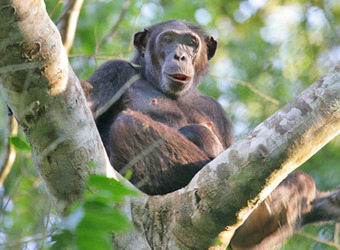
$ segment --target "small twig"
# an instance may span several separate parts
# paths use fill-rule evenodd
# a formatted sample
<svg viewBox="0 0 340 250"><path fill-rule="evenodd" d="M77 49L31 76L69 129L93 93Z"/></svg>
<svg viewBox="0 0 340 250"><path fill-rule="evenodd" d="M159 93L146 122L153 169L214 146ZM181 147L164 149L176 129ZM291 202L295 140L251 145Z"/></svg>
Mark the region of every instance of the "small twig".
<svg viewBox="0 0 340 250"><path fill-rule="evenodd" d="M21 175L16 179L16 180L13 187L10 191L9 195L4 197L8 199L6 201L4 204L4 198L2 195L0 198L2 199L0 199L3 203L3 205L0 211L1 212L0 214L3 219L6 209L12 199L11 197L14 197L14 194L18 191L19 187L25 176Z"/></svg>
<svg viewBox="0 0 340 250"><path fill-rule="evenodd" d="M334 236L334 243L340 248L339 236L340 232L340 223L335 223Z"/></svg>
<svg viewBox="0 0 340 250"><path fill-rule="evenodd" d="M3 158L0 165L0 187L2 186L7 177L11 170L16 158L16 150L14 146L10 144L10 137L15 136L17 136L18 130L18 124L13 115L12 117L8 117L7 127L7 131L5 141L5 152L4 150Z"/></svg>
<svg viewBox="0 0 340 250"><path fill-rule="evenodd" d="M334 242L321 239L318 237L312 235L308 233L306 233L302 231L301 231L297 233L299 235L312 240L320 243L323 244L335 247L335 248L340 249L339 245Z"/></svg>
<svg viewBox="0 0 340 250"><path fill-rule="evenodd" d="M63 8L58 19L57 24L58 29L61 35L64 47L68 54L73 44L74 39L76 31L77 24L81 8L82 8L83 2L85 0L64 0L63 4Z"/></svg>
<svg viewBox="0 0 340 250"><path fill-rule="evenodd" d="M38 159L40 161L45 157L51 152L55 150L60 144L67 140L67 137L64 135L59 137L50 144L43 150L42 151L39 156Z"/></svg>
<svg viewBox="0 0 340 250"><path fill-rule="evenodd" d="M53 7L49 14L49 18L50 17L53 15L57 8L59 4L60 4L64 1L62 0L58 0L58 1Z"/></svg>
<svg viewBox="0 0 340 250"><path fill-rule="evenodd" d="M3 74L12 72L16 72L22 70L26 70L35 69L41 67L41 63L39 62L32 62L28 63L23 63L19 64L9 65L1 67L0 68L0 74Z"/></svg>
<svg viewBox="0 0 340 250"><path fill-rule="evenodd" d="M118 29L122 21L123 20L126 13L131 3L131 1L129 0L125 0L123 6L123 8L118 19L111 29L109 31L104 37L95 50L94 55L100 50L107 41L107 40L113 36Z"/></svg>
<svg viewBox="0 0 340 250"><path fill-rule="evenodd" d="M100 53L94 54L71 54L67 57L70 58L83 58L92 59L90 58L99 59L104 59L106 60L114 58L121 58L121 55L126 55L131 54L131 52L125 51L121 52L116 52L108 53L104 53L98 54Z"/></svg>
<svg viewBox="0 0 340 250"><path fill-rule="evenodd" d="M166 141L167 137L162 137L146 148L131 159L119 172L122 174L124 174L129 170L137 163L149 154L153 152L156 148L160 147ZM141 185L138 183L134 186L138 187Z"/></svg>
<svg viewBox="0 0 340 250"><path fill-rule="evenodd" d="M270 102L271 102L276 105L280 105L281 103L280 101L265 94L253 87L250 83L243 81L226 77L218 76L219 75L209 74L212 76L218 78L244 86L251 90L253 92L257 95L266 100Z"/></svg>
<svg viewBox="0 0 340 250"><path fill-rule="evenodd" d="M135 74L121 87L113 97L111 97L109 101L103 106L99 108L93 113L93 117L97 118L98 117L104 113L117 101L132 84L141 78L142 77L138 74Z"/></svg>
<svg viewBox="0 0 340 250"><path fill-rule="evenodd" d="M48 237L52 236L52 234L47 235L42 233L40 234L38 234L20 239L8 242L2 243L0 244L0 248L10 248L27 243L36 241L44 239Z"/></svg>
<svg viewBox="0 0 340 250"><path fill-rule="evenodd" d="M138 19L141 13L142 8L145 3L146 0L143 0L143 1L139 9L139 11L136 16L135 19L132 32L132 35L128 49L128 52L131 52L132 50L133 45L134 35L135 32Z"/></svg>
<svg viewBox="0 0 340 250"><path fill-rule="evenodd" d="M45 239L47 238L48 225L50 221L51 205L51 204L50 202L48 210L46 223L43 234L42 233L42 238L41 249L45 249L44 248Z"/></svg>

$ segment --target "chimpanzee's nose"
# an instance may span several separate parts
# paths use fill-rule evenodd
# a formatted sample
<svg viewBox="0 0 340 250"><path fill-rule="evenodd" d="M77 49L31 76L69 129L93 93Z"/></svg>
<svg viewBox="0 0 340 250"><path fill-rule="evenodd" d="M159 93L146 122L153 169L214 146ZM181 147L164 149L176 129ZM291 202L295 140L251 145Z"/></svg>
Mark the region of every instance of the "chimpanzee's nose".
<svg viewBox="0 0 340 250"><path fill-rule="evenodd" d="M176 60L181 61L185 61L186 59L185 55L183 54L175 53L174 58Z"/></svg>

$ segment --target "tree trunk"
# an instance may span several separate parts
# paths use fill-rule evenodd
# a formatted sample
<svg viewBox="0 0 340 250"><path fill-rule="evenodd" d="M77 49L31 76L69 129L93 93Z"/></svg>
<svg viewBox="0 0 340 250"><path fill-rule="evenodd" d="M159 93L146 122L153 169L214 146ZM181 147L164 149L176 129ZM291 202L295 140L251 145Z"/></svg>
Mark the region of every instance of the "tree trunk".
<svg viewBox="0 0 340 250"><path fill-rule="evenodd" d="M111 167L108 161L99 135L95 128L95 124L81 89L79 81L70 67L59 33L55 26L46 13L44 1L2 1L0 7L0 74L1 90L26 136L32 147L32 153L35 164L45 183L58 212L62 211L82 194L85 180L87 175L92 172L105 173L106 168L111 171ZM96 167L91 167L94 163Z"/></svg>
<svg viewBox="0 0 340 250"><path fill-rule="evenodd" d="M141 193L138 197L128 198L122 208L125 215L133 221L133 227L129 233L113 237L118 249L206 249L212 247L218 234L222 243L227 244L238 226L244 221L252 210L292 171L299 166L340 132L340 65L338 65L292 101L261 124L202 169L186 187L164 196L148 196ZM78 80L69 65L58 31L47 15L43 1L2 0L0 4L0 82L1 90L32 147L32 153L35 164L45 183L53 203L60 214L75 200L82 194L86 177L90 173L107 173L127 183L110 166L90 111L87 105Z"/></svg>

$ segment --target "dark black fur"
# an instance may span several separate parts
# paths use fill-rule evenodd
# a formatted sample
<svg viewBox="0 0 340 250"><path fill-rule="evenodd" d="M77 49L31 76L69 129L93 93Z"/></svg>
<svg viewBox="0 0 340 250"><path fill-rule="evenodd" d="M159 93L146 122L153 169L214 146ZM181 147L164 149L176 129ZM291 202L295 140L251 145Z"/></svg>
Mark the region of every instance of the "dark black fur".
<svg viewBox="0 0 340 250"><path fill-rule="evenodd" d="M214 55L217 45L214 39L202 32L200 28L188 22L170 20L147 28L143 31L136 33L134 42L137 52L132 64L121 60L109 61L100 66L87 81L81 82L88 101L96 120L96 123L113 166L124 175L129 169L133 172L130 181L148 194L165 194L185 186L203 166L232 144L233 138L232 126L222 107L212 98L201 95L196 88L208 68L208 60ZM293 173L287 177L253 213L237 231L231 243L234 248L250 248L267 249L277 244L290 235L299 227L312 222L339 220L340 212L340 191L330 194L317 195L314 180L304 173Z"/></svg>
<svg viewBox="0 0 340 250"><path fill-rule="evenodd" d="M94 72L87 82L83 82L83 87L92 110L96 115L96 122L112 165L124 175L128 169L132 171L131 182L135 184L143 191L149 194L164 194L178 189L185 186L198 171L214 157L232 144L233 140L232 126L222 107L212 98L201 95L196 88L202 77L207 73L208 61L214 54L216 49L216 41L211 37L207 35L197 26L185 22L172 20L146 28L143 32L136 33L134 42L137 52L132 64L128 62L119 60L106 62ZM113 105L104 108L105 104L110 101L113 97L134 75L140 75L140 79L132 83ZM163 76L162 70L168 72L176 77L181 74L188 75L190 81L178 82ZM173 43L162 42L161 32L169 32ZM210 128L207 124L213 124Z"/></svg>
<svg viewBox="0 0 340 250"><path fill-rule="evenodd" d="M222 152L224 151L224 148L217 137L212 123L207 123L209 124L197 124L187 125L179 129L179 132L195 144L208 155L210 159L214 159L216 157Z"/></svg>

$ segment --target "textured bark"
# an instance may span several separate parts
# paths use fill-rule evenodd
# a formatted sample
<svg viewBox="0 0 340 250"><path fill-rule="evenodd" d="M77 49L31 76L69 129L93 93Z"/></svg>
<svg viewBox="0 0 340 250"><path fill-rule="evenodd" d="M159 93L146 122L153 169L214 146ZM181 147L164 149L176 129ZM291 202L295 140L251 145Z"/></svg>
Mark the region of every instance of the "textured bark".
<svg viewBox="0 0 340 250"><path fill-rule="evenodd" d="M155 211L158 221L153 224L144 223L144 227L151 242L160 241L162 245L172 249L174 245L180 249L207 249L218 234L224 246L228 244L236 228L242 224L249 214L287 175L303 163L339 133L340 127L340 63L306 90L254 129L245 137L234 143L231 147L202 169L185 188L163 197L149 197L148 211ZM213 249L224 249L224 247L214 246ZM141 209L136 209L136 213L141 213ZM168 235L162 239L161 235Z"/></svg>
<svg viewBox="0 0 340 250"><path fill-rule="evenodd" d="M32 147L32 153L35 164L45 183L54 203L60 212L81 195L86 177L90 172L105 173L106 169L112 169L108 162L98 133L82 92L79 81L71 69L57 29L46 13L44 1L1 1L0 10L0 74L1 90ZM96 163L96 168L90 167Z"/></svg>
<svg viewBox="0 0 340 250"><path fill-rule="evenodd" d="M340 132L340 65L333 69L309 88L202 169L185 188L164 196L149 196L142 194L138 197L127 199L121 210L133 221L133 227L129 233L114 236L114 243L121 249L212 249L223 248L213 245L218 234L223 245L227 245L235 229L245 220L247 216L288 174L305 161ZM5 0L0 2L0 84L2 93L13 111L33 150L32 154L36 165L59 212L63 211L70 203L79 198L83 190L84 181L89 172L105 173L110 167L93 120L80 87L79 82L69 65L58 31L48 17L43 1L25 0Z"/></svg>

